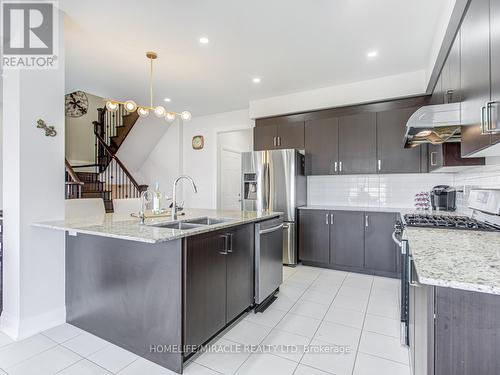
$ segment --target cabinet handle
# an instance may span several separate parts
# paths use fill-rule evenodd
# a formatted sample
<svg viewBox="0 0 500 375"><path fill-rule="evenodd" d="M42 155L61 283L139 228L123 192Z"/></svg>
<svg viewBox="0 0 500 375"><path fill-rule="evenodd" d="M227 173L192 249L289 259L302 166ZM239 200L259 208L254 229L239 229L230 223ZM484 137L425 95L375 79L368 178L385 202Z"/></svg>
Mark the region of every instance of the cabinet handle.
<svg viewBox="0 0 500 375"><path fill-rule="evenodd" d="M329 225L329 214L326 214L326 225Z"/></svg>
<svg viewBox="0 0 500 375"><path fill-rule="evenodd" d="M453 96L454 92L454 90L450 89L446 91L444 101L445 99L445 103L451 103L452 101Z"/></svg>
<svg viewBox="0 0 500 375"><path fill-rule="evenodd" d="M342 161L340 161L339 164L339 171L342 172Z"/></svg>
<svg viewBox="0 0 500 375"><path fill-rule="evenodd" d="M223 238L224 245L224 249L220 251L219 250L219 254L224 255L228 255L228 236L226 235L221 235L222 240Z"/></svg>
<svg viewBox="0 0 500 375"><path fill-rule="evenodd" d="M435 157L437 156L437 152L431 152L430 155L430 160L431 158L430 162L431 166L437 166L436 159Z"/></svg>
<svg viewBox="0 0 500 375"><path fill-rule="evenodd" d="M368 227L369 225L369 220L368 215L365 215L365 227Z"/></svg>
<svg viewBox="0 0 500 375"><path fill-rule="evenodd" d="M277 146L276 137L273 137L273 146L276 147Z"/></svg>
<svg viewBox="0 0 500 375"><path fill-rule="evenodd" d="M334 223L334 214L330 214L330 222L332 226Z"/></svg>
<svg viewBox="0 0 500 375"><path fill-rule="evenodd" d="M486 103L486 124L487 132L491 134L492 133L496 133L500 132L500 128L497 128L495 125L495 128L493 128L492 123L492 116L491 111L493 107L494 104L496 104L496 102L490 101Z"/></svg>
<svg viewBox="0 0 500 375"><path fill-rule="evenodd" d="M229 233L229 234L226 235L226 252L228 253L232 253L233 251L233 235Z"/></svg>
<svg viewBox="0 0 500 375"><path fill-rule="evenodd" d="M334 172L337 173L338 166L338 162L336 160L334 163Z"/></svg>
<svg viewBox="0 0 500 375"><path fill-rule="evenodd" d="M381 159L378 159L377 165L378 171L381 171Z"/></svg>
<svg viewBox="0 0 500 375"><path fill-rule="evenodd" d="M278 135L277 140L278 146L281 146L281 137L279 136Z"/></svg>
<svg viewBox="0 0 500 375"><path fill-rule="evenodd" d="M487 133L485 121L485 111L486 107L484 106L482 106L481 109L480 116L481 134L485 134Z"/></svg>

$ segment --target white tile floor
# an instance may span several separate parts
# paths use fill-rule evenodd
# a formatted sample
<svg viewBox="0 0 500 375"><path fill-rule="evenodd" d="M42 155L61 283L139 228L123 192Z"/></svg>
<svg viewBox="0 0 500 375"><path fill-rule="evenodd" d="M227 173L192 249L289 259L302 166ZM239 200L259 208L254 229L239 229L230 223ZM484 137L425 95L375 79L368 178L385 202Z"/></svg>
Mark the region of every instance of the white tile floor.
<svg viewBox="0 0 500 375"><path fill-rule="evenodd" d="M398 317L399 281L395 280L303 266L292 268L284 267L284 282L278 300L263 313L250 313L223 333L215 342L219 348L241 348L245 345L262 345L266 348L290 345L296 350L275 350L271 352L250 353L243 350L231 353L209 352L198 355L189 362L184 373L188 375L242 374L257 375L346 375L409 375L409 352L399 344L399 324ZM0 334L0 374L40 375L51 374L74 375L109 374L132 375L170 375L174 373L90 334L68 324L65 324L19 342L13 342L7 336ZM305 352L304 348L334 348L339 346L351 348L347 353L321 353Z"/></svg>

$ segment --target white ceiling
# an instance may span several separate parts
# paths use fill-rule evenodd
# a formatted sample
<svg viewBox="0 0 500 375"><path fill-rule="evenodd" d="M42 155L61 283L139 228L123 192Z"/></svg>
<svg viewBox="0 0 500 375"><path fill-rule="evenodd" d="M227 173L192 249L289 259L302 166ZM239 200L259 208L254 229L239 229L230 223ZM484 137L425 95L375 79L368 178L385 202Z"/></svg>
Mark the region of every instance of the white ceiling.
<svg viewBox="0 0 500 375"><path fill-rule="evenodd" d="M148 50L158 51L159 57L155 64L155 103L161 105L164 97L172 97L171 108L178 111L188 109L195 115L199 115L246 108L249 101L288 93L414 71L427 69L434 37L449 0L221 0L64 0L59 3L67 15L65 27L66 43L66 91L83 90L99 95L119 99L132 99L144 104L148 103L148 67L144 53ZM371 60L366 59L366 52L376 49L379 57ZM207 45L199 45L199 36L207 36L211 42ZM262 82L258 85L251 83L254 76L262 77Z"/></svg>

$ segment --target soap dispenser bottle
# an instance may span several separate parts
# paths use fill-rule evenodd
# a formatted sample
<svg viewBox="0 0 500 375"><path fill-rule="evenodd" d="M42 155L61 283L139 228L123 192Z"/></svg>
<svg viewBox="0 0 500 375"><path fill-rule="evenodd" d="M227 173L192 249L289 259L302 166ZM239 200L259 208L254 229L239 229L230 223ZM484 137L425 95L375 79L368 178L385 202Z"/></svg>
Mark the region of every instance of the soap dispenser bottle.
<svg viewBox="0 0 500 375"><path fill-rule="evenodd" d="M153 196L153 213L156 214L160 214L161 212L161 193L159 189L159 182L156 182Z"/></svg>

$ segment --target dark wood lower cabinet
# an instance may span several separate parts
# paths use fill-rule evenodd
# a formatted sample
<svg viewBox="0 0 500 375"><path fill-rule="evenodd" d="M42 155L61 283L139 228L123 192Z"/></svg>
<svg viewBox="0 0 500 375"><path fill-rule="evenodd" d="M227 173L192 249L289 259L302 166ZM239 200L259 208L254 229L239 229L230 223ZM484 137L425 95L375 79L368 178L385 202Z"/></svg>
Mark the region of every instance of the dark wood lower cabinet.
<svg viewBox="0 0 500 375"><path fill-rule="evenodd" d="M230 252L226 258L226 321L229 322L238 316L243 311L253 304L254 290L253 286L254 274L254 234L253 225L244 225L236 228L228 233L232 237L230 240Z"/></svg>
<svg viewBox="0 0 500 375"><path fill-rule="evenodd" d="M185 276L186 284L185 307L185 345L201 345L226 325L226 255L221 254L224 244L222 233L216 232L186 238L186 265Z"/></svg>
<svg viewBox="0 0 500 375"><path fill-rule="evenodd" d="M185 311L184 341L185 345L200 345L206 342L231 321L253 304L253 272L254 250L254 224L249 224L226 230L207 233L195 236L187 237L185 241L185 267L184 271L185 285L184 307Z"/></svg>
<svg viewBox="0 0 500 375"><path fill-rule="evenodd" d="M417 285L410 288L410 342L411 362L414 375L498 375L500 371L500 358L499 354L500 340L500 295L424 285Z"/></svg>
<svg viewBox="0 0 500 375"><path fill-rule="evenodd" d="M396 273L396 261L399 254L398 249L392 239L392 234L396 220L397 215L393 213L371 212L365 212L365 235L364 268L383 274L392 275Z"/></svg>
<svg viewBox="0 0 500 375"><path fill-rule="evenodd" d="M392 213L349 211L335 211L308 209L302 209L299 213L299 258L304 264L390 277L398 277L400 270L398 266L399 253L392 239L392 233L394 229L394 224L398 214Z"/></svg>
<svg viewBox="0 0 500 375"><path fill-rule="evenodd" d="M326 263L330 263L330 211L326 210L300 210L299 215L299 258L304 261L308 261Z"/></svg>
<svg viewBox="0 0 500 375"><path fill-rule="evenodd" d="M338 211L334 211L332 227L330 233L330 259L333 264L341 267L358 268L363 268L364 264L364 212Z"/></svg>

